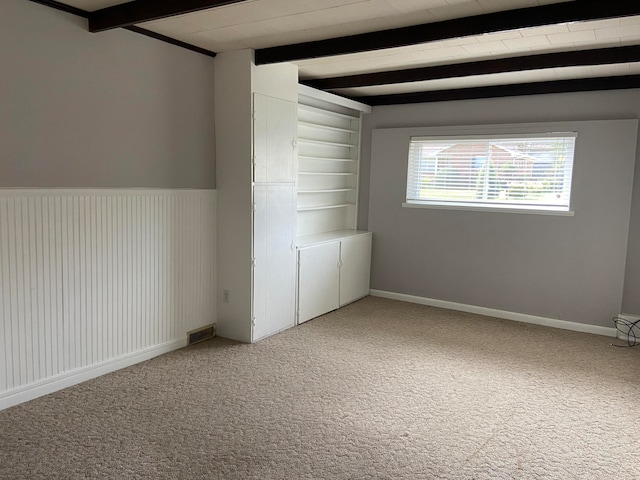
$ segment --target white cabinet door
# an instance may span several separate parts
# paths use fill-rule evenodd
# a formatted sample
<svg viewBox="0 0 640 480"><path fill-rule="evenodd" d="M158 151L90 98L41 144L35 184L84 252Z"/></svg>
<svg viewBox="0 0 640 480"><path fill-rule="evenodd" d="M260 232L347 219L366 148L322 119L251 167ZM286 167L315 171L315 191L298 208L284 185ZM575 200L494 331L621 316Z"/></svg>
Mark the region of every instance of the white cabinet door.
<svg viewBox="0 0 640 480"><path fill-rule="evenodd" d="M338 308L339 304L339 272L340 242L332 242L299 249L298 284L298 323L301 323Z"/></svg>
<svg viewBox="0 0 640 480"><path fill-rule="evenodd" d="M295 324L295 278L296 270L295 231L296 196L294 185L255 185L254 190L254 201L255 205L254 218L253 261L253 316L254 325L252 339L254 341L282 330Z"/></svg>
<svg viewBox="0 0 640 480"><path fill-rule="evenodd" d="M372 248L372 234L367 234L341 239L340 293L340 306L352 302L369 294L370 278L371 250Z"/></svg>
<svg viewBox="0 0 640 480"><path fill-rule="evenodd" d="M254 130L253 134L254 142L253 148L254 160L254 183L291 183L295 181L294 159L297 124L297 108L294 102L254 93Z"/></svg>

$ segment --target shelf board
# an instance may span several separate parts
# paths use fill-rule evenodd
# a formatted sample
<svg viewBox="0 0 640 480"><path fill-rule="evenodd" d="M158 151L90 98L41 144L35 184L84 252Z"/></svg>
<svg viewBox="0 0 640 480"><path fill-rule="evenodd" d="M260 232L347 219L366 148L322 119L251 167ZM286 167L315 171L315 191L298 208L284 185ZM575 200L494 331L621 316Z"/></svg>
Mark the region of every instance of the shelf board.
<svg viewBox="0 0 640 480"><path fill-rule="evenodd" d="M298 125L313 128L330 131L348 133L355 134L359 132L356 130L344 128L329 126L310 122L300 121L299 120Z"/></svg>
<svg viewBox="0 0 640 480"><path fill-rule="evenodd" d="M359 120L359 117L341 113L335 112L312 106L304 104L298 103L298 110L304 110L315 113L341 118L345 118L351 120Z"/></svg>
<svg viewBox="0 0 640 480"><path fill-rule="evenodd" d="M344 204L326 205L322 206L304 207L300 207L296 210L299 212L310 211L324 210L329 209L343 208L351 206L355 206L355 204L353 204L347 203L349 204Z"/></svg>
<svg viewBox="0 0 640 480"><path fill-rule="evenodd" d="M351 148L357 147L357 145L352 144L348 143L330 142L319 140L314 140L303 138L298 138L298 142L301 143L314 145L327 146L333 146Z"/></svg>
<svg viewBox="0 0 640 480"><path fill-rule="evenodd" d="M306 190L298 190L298 192L296 193L303 194L324 193L333 193L344 192L355 191L355 189L351 188L339 188L337 189L328 189Z"/></svg>
<svg viewBox="0 0 640 480"><path fill-rule="evenodd" d="M323 176L354 176L357 174L353 173L333 172L298 172L298 175L302 175Z"/></svg>
<svg viewBox="0 0 640 480"><path fill-rule="evenodd" d="M304 156L298 156L299 160L300 159L311 161L322 161L343 162L353 162L357 161L355 159L333 158L326 157Z"/></svg>

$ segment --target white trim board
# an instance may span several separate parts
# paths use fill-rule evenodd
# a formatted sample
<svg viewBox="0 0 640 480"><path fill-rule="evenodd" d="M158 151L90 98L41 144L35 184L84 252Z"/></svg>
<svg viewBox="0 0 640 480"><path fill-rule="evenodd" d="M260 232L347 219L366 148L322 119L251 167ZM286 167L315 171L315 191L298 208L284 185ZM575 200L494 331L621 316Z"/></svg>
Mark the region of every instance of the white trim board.
<svg viewBox="0 0 640 480"><path fill-rule="evenodd" d="M418 304L477 314L487 316L556 328L611 337L616 337L617 330L614 328L592 325L531 315L488 308L410 295L379 290L370 290L370 295L376 297L385 298Z"/></svg>
<svg viewBox="0 0 640 480"><path fill-rule="evenodd" d="M8 408L66 388L145 361L187 346L187 339L183 338L150 347L140 351L81 368L66 372L8 392L0 396L0 410Z"/></svg>

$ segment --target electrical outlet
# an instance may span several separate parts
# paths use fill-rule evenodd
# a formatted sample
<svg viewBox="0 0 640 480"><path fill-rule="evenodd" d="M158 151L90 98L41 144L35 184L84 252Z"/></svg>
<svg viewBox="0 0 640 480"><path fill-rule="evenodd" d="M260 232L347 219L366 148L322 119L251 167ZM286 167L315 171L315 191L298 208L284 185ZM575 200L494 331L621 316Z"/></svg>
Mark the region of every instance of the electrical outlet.
<svg viewBox="0 0 640 480"><path fill-rule="evenodd" d="M229 303L229 298L230 294L229 290L223 290L223 303Z"/></svg>

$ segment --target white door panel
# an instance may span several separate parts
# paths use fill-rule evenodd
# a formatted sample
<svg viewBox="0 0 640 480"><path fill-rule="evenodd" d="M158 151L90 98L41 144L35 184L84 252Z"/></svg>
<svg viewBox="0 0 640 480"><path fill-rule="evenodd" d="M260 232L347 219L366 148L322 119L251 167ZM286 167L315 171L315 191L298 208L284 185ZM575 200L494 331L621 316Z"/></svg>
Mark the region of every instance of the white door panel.
<svg viewBox="0 0 640 480"><path fill-rule="evenodd" d="M293 247L295 238L295 187L291 185L272 186L256 185L254 189L254 276L254 315L255 321L253 341L291 326L295 323L295 273L296 259Z"/></svg>
<svg viewBox="0 0 640 480"><path fill-rule="evenodd" d="M299 250L298 285L298 323L301 323L338 308L339 304L339 270L338 265L340 253L340 242L333 242L305 248Z"/></svg>
<svg viewBox="0 0 640 480"><path fill-rule="evenodd" d="M372 234L367 234L346 238L341 240L341 257L340 280L340 306L347 304L365 296L369 294L372 239Z"/></svg>
<svg viewBox="0 0 640 480"><path fill-rule="evenodd" d="M296 110L296 103L259 94L254 94L254 183L291 183L295 182L294 155L297 123Z"/></svg>

